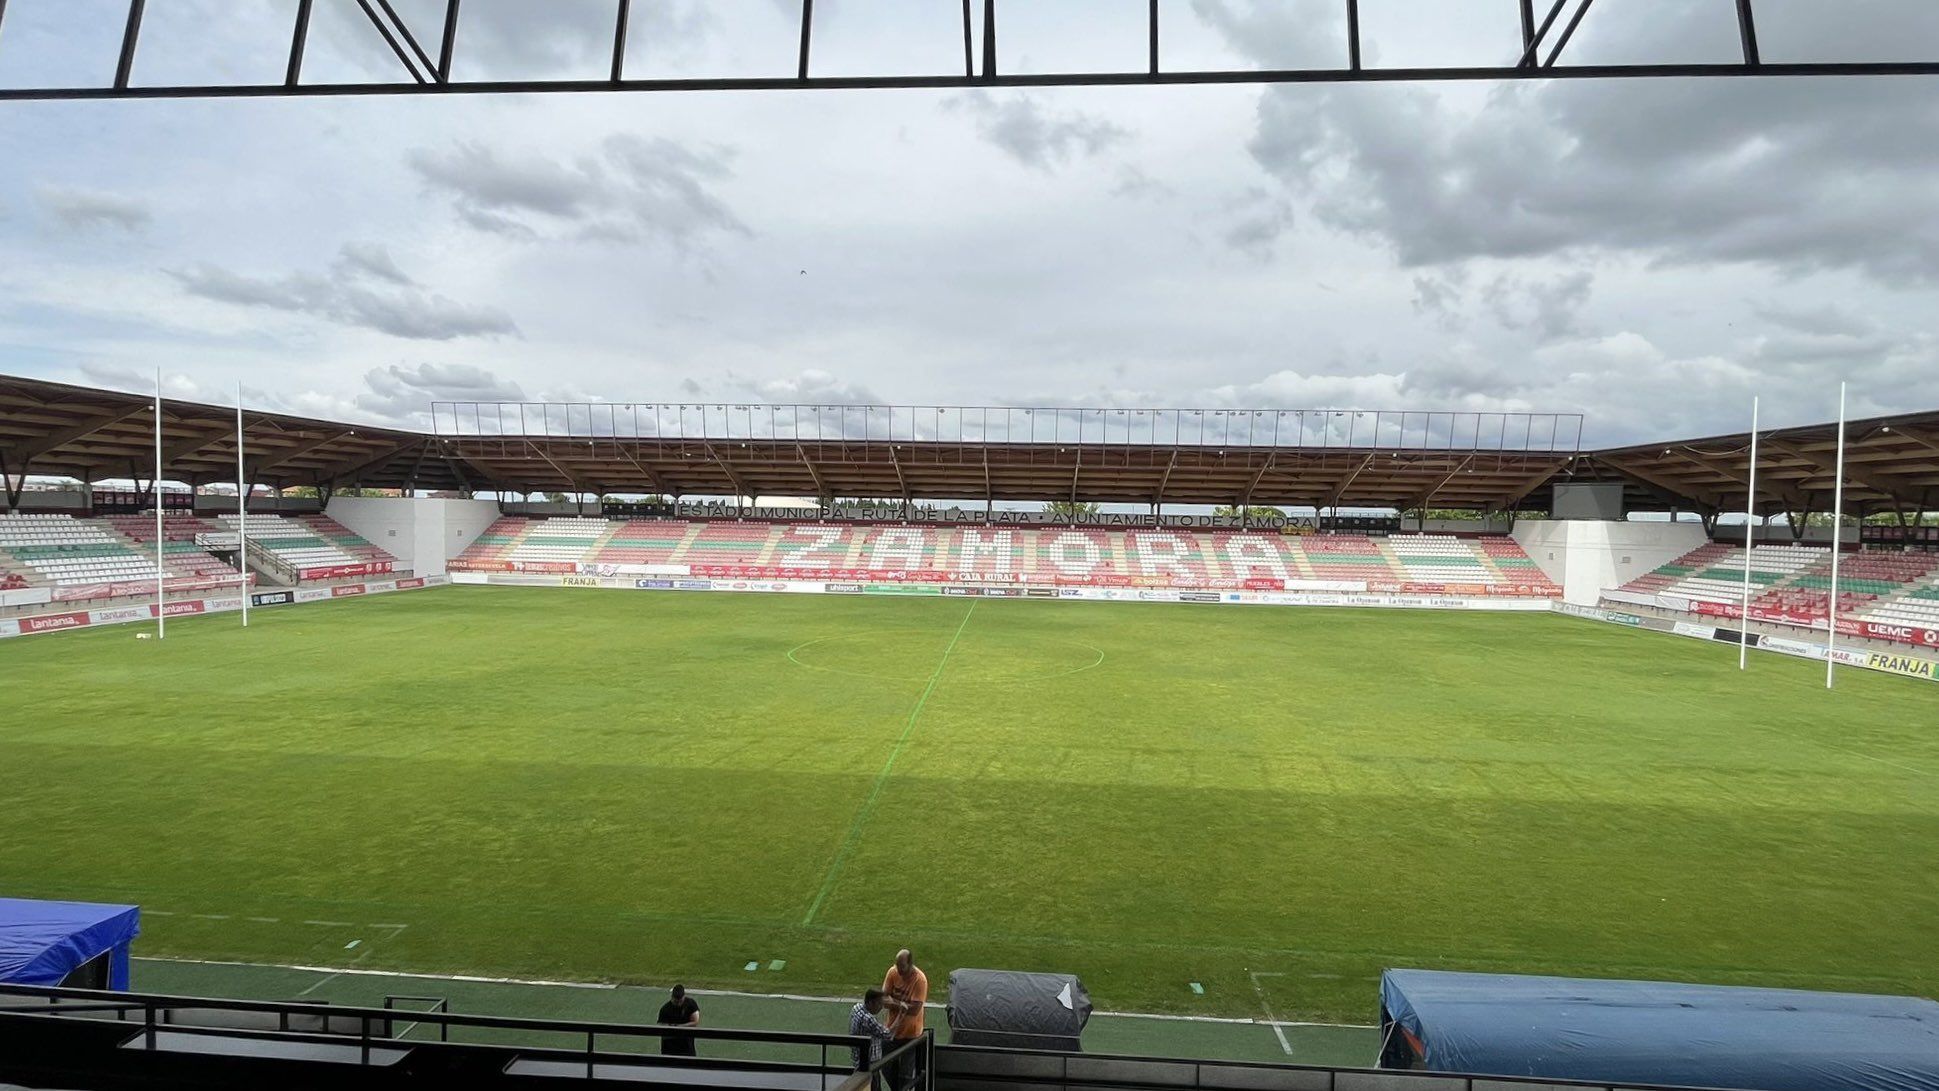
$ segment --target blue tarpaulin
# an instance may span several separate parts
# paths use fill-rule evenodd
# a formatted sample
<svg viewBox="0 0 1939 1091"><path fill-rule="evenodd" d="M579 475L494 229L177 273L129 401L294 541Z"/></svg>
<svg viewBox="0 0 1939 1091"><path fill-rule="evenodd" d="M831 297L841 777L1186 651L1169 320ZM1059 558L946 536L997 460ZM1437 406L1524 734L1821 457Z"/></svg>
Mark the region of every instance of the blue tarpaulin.
<svg viewBox="0 0 1939 1091"><path fill-rule="evenodd" d="M1939 1091L1939 1004L1930 999L1650 982L1393 970L1382 977L1383 1033L1403 1029L1423 1052L1426 1068L1436 1071L1770 1091Z"/></svg>
<svg viewBox="0 0 1939 1091"><path fill-rule="evenodd" d="M109 988L120 990L129 988L129 945L139 933L139 908L128 906L0 898L0 984L57 985L73 970L106 953L110 957Z"/></svg>

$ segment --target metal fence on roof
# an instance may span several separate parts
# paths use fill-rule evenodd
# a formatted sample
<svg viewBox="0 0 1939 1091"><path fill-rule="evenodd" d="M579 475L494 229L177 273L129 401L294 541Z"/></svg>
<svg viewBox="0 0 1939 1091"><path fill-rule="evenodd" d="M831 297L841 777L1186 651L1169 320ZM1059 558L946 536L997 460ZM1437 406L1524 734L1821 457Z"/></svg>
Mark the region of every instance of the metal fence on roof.
<svg viewBox="0 0 1939 1091"><path fill-rule="evenodd" d="M435 402L431 410L433 432L445 437L516 437L799 442L836 440L902 443L1040 444L1107 446L1372 449L1575 453L1581 449L1583 415L1562 413L1330 409L1238 409L1090 408L1018 406L914 406L740 403L502 402Z"/></svg>

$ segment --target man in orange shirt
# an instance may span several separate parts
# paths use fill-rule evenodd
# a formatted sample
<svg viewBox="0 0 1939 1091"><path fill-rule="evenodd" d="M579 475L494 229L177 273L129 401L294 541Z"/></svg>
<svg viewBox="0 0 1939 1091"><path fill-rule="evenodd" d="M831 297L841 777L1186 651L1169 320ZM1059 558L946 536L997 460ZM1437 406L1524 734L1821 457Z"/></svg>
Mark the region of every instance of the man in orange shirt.
<svg viewBox="0 0 1939 1091"><path fill-rule="evenodd" d="M882 985L892 1016L889 1027L894 1039L889 1048L893 1050L922 1035L928 987L926 975L913 961L912 953L906 948L897 953L894 963L887 972ZM896 1066L891 1080L896 1091L908 1091L919 1086L923 1075L920 1056L912 1050Z"/></svg>

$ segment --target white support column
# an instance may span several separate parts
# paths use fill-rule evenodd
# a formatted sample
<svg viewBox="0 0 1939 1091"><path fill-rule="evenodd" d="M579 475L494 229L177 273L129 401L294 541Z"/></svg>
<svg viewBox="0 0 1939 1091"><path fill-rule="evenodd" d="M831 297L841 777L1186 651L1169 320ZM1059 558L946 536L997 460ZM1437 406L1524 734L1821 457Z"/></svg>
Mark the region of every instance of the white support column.
<svg viewBox="0 0 1939 1091"><path fill-rule="evenodd" d="M1756 482L1759 420L1759 399L1754 397L1751 429L1745 535L1746 539L1740 619L1740 671L1747 668L1749 607L1751 599L1751 565L1755 541Z"/></svg>
<svg viewBox="0 0 1939 1091"><path fill-rule="evenodd" d="M1835 676L1838 610L1840 558L1841 551L1844 475L1843 471L1846 443L1846 383L1841 382L1840 387L1832 539L1831 586L1829 600L1826 686L1832 688Z"/></svg>

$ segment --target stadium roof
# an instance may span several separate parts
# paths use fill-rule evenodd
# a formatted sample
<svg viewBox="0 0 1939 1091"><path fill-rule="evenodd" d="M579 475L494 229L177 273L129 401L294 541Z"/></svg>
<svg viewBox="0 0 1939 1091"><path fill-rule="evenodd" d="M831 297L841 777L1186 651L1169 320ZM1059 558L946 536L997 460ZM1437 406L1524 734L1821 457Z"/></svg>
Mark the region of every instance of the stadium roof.
<svg viewBox="0 0 1939 1091"><path fill-rule="evenodd" d="M779 427L641 435L604 404L607 421L521 423L514 432L480 428L436 434L245 410L246 471L255 485L521 492L568 492L1092 502L1547 510L1555 483L1620 482L1631 508L1742 509L1748 473L1748 434L1580 452L1572 444L1580 418L1542 415L1241 411L1038 410L1044 414L1173 414L1171 434L1102 439L1063 429L997 433L994 427L937 439L934 431L838 427L784 435ZM147 396L0 375L0 476L38 475L146 481L153 469L153 400ZM1931 508L1939 497L1939 411L1850 422L1846 489L1848 512ZM1759 507L1768 513L1830 509L1836 428L1829 424L1761 432ZM235 480L235 408L163 399L163 479L201 486ZM1188 412L1245 418L1365 417L1360 432L1318 434L1302 423L1295 443L1277 432L1185 440L1177 421ZM767 412L771 423L777 407L730 407ZM864 406L830 410L867 415Z"/></svg>
<svg viewBox="0 0 1939 1091"><path fill-rule="evenodd" d="M1621 481L1656 503L1671 502L1696 511L1743 510L1750 480L1750 433L1595 450L1576 466L1575 479ZM1914 512L1939 508L1939 411L1848 421L1845 466L1845 511L1854 514L1896 510ZM1837 425L1825 423L1760 431L1756 470L1759 513L1829 511L1833 505L1837 462Z"/></svg>
<svg viewBox="0 0 1939 1091"><path fill-rule="evenodd" d="M152 476L155 459L153 397L0 375L0 477L26 474L73 477L83 480L130 479L145 482ZM474 485L438 451L434 438L421 433L244 410L247 475L256 483L285 487L322 483L460 490ZM236 480L236 414L234 408L164 398L162 428L163 478L195 485Z"/></svg>

